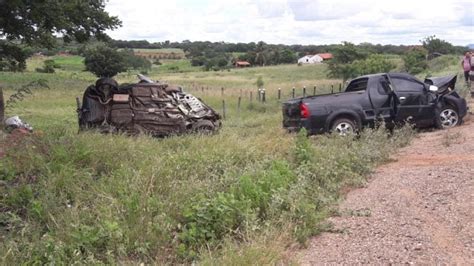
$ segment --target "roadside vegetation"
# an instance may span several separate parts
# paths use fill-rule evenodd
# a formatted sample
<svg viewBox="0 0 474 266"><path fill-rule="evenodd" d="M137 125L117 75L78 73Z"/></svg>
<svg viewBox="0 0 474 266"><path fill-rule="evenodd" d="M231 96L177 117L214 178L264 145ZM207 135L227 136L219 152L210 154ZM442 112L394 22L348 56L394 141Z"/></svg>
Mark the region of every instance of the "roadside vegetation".
<svg viewBox="0 0 474 266"><path fill-rule="evenodd" d="M405 65L400 58L411 47L403 46L342 43L334 45L275 45L262 42L254 43L197 42L183 41L179 43L111 40L104 31L118 28L122 21L106 12L104 0L88 1L56 1L52 10L50 1L0 1L0 13L5 14L0 21L0 86L7 102L6 116L18 115L35 128L33 133L0 133L0 264L188 264L231 265L291 263L284 255L290 244L304 242L311 236L331 228L326 220L346 189L364 184L368 175L375 166L387 160L396 149L407 144L415 133L409 126L388 133L383 127L365 130L358 135L348 137L328 136L307 137L305 131L290 135L281 128L281 103L275 96L280 87L283 101L291 96L291 88L298 89L294 96L300 96L304 87L318 95L337 89L341 82L355 75L397 69ZM176 136L160 139L145 136L105 135L94 132L78 133L75 97L82 96L86 87L100 77L115 77L120 83L136 81L136 73L148 73L152 79L179 84L219 111L225 100L227 108L222 130L218 134ZM301 55L334 51L336 56L331 65L297 66L295 61ZM454 53L462 49L432 36L422 42L429 55L439 52ZM454 59L439 59L436 63L423 65L419 75L429 75L453 69ZM235 60L246 60L259 68L232 69ZM256 86L266 86L267 103L257 101ZM242 106L238 107L238 96L243 97Z"/></svg>
<svg viewBox="0 0 474 266"><path fill-rule="evenodd" d="M289 135L281 129L281 108L276 98L276 88L317 85L319 93L328 92L330 84L339 84L338 80L328 79L326 65L308 66L286 65L215 72L161 73L152 67L151 77L181 84L219 111L222 98L227 101L227 117L220 133L209 136L193 135L156 139L144 136L103 135L91 132L78 134L74 100L95 78L91 73L73 70L80 57L65 58L56 57L62 68L53 74L29 72L23 73L0 72L0 76L5 83L7 97L23 84L38 78L47 79L50 88L37 90L7 110L8 115L17 114L35 127L35 134L14 142L5 135L1 136L1 144L5 149L5 157L1 159L0 206L0 257L2 264L35 263L189 263L195 261L204 264L244 264L288 262L284 255L290 243L305 243L309 236L332 228L325 220L346 189L364 184L368 175L375 166L387 160L394 149L406 145L414 135L412 128L404 127L390 134L383 129L367 130L357 137L318 136L307 138L304 132ZM241 109L237 110L237 98L242 87L254 91L259 77L270 93L266 104L244 100ZM434 74L456 69L454 59L439 58L427 69ZM116 76L121 83L135 80L133 71ZM290 90L284 90L283 99L290 98ZM223 97L219 87L226 87ZM209 90L200 90L205 86L210 86ZM31 64L40 64L34 58Z"/></svg>

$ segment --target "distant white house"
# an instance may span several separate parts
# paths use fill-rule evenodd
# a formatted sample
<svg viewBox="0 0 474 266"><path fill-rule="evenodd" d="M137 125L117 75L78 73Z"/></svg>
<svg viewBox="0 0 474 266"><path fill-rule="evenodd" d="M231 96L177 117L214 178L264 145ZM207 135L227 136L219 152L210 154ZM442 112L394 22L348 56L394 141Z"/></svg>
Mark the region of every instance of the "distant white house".
<svg viewBox="0 0 474 266"><path fill-rule="evenodd" d="M321 56L317 55L307 55L299 59L298 60L298 64L313 64L320 63L324 60L323 59Z"/></svg>

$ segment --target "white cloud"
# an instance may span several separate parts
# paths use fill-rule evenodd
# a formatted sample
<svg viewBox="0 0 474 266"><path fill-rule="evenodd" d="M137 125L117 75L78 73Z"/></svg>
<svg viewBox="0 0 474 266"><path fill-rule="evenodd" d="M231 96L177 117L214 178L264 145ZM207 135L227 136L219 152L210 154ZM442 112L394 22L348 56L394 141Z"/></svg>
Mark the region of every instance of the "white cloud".
<svg viewBox="0 0 474 266"><path fill-rule="evenodd" d="M261 40L269 43L302 44L316 44L339 43L344 40L356 43L367 42L387 44L418 44L420 39L433 34L454 44L463 45L474 42L474 2L470 0L446 0L442 1L422 0L415 1L411 0L386 1L368 0L351 1L345 0L236 0L230 1L208 0L186 0L166 1L144 0L110 0L105 7L113 15L117 15L123 22L123 27L109 33L115 39L146 39L150 41L162 41L201 40L235 42L257 42Z"/></svg>

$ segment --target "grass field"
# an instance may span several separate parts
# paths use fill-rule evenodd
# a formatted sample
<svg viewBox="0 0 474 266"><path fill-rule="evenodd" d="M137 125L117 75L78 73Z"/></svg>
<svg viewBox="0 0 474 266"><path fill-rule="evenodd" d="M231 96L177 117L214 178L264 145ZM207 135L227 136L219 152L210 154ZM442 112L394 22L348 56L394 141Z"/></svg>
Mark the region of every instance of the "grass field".
<svg viewBox="0 0 474 266"><path fill-rule="evenodd" d="M198 262L207 265L243 265L292 263L284 254L290 243L305 243L307 237L332 228L325 221L340 198L342 189L362 185L373 167L385 161L394 150L407 144L415 132L409 128L402 128L390 136L382 129L365 131L357 138L330 136L306 137L304 133L297 135L286 133L281 127L281 106L276 97L277 88L285 89L284 97L288 99L291 87L317 86L319 93L327 90L331 84L339 84L338 80L327 79L325 65L305 66L288 65L215 72L164 73L154 68L150 77L180 84L220 112L223 98L227 104L227 116L219 133L211 136L191 135L158 139L143 136L103 135L92 132L78 134L75 100L95 78L78 67L79 57L56 58L64 68L53 75L32 72L38 60L32 59L26 73L0 73L0 81L6 89L6 98L16 89L34 79L47 79L50 89L39 89L22 101L6 110L8 115L18 114L35 127L35 133L16 142L4 134L0 135L1 146L6 153L0 164L0 265L27 264L169 264ZM248 93L256 91L255 80L261 75L269 92L268 103L250 102ZM429 71L434 74L454 70L454 59L447 59L448 66ZM120 74L117 78L121 82L135 81L134 72ZM245 96L241 110L237 110L237 98L241 88ZM221 86L226 89L221 96Z"/></svg>
<svg viewBox="0 0 474 266"><path fill-rule="evenodd" d="M183 59L185 58L185 54L183 50L182 49L172 48L165 48L161 49L133 49L135 54L141 56L145 57L149 59Z"/></svg>

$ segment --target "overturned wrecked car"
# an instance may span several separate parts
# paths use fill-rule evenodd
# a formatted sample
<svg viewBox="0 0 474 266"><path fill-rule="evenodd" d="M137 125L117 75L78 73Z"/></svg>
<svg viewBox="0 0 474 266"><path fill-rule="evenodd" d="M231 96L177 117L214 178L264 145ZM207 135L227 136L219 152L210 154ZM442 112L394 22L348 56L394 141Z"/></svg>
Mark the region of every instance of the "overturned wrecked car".
<svg viewBox="0 0 474 266"><path fill-rule="evenodd" d="M461 124L463 118L467 113L467 102L455 91L456 75L437 78L428 78L423 82L411 75L404 73L381 73L362 76L350 81L344 92L291 99L283 104L283 127L290 131L297 131L304 127L311 134L319 134L333 132L342 135L359 131L361 128L374 126L378 120L384 120L387 126L391 126L401 123L409 122L418 127L426 127L435 126L439 128L449 128Z"/></svg>
<svg viewBox="0 0 474 266"><path fill-rule="evenodd" d="M219 114L196 97L183 91L181 87L154 81L142 75L138 75L140 82L133 84L126 84L119 86L115 80L107 78L98 79L95 85L90 85L84 93L82 102L77 98L79 126L80 130L96 129L103 133L125 133L131 135L146 134L158 137L194 132L209 134L218 130L221 125Z"/></svg>

